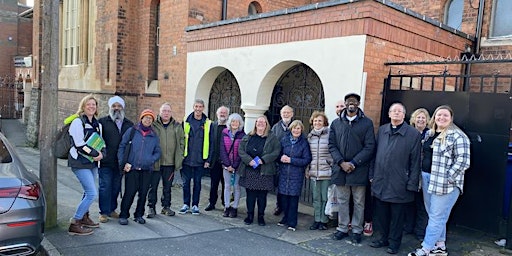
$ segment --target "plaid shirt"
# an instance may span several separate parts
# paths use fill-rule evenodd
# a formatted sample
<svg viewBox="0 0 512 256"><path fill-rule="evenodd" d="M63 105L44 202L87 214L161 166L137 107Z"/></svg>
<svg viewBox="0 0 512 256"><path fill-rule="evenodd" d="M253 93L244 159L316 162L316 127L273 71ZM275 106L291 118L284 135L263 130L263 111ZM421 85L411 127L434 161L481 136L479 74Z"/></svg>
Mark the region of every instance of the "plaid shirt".
<svg viewBox="0 0 512 256"><path fill-rule="evenodd" d="M451 129L447 131L443 145L439 136L432 142L433 151L430 181L428 187L428 192L433 194L440 195L448 194L456 188L459 188L462 195L463 190L464 174L470 165L470 142L467 136L459 129ZM430 130L428 135L433 135L434 131Z"/></svg>

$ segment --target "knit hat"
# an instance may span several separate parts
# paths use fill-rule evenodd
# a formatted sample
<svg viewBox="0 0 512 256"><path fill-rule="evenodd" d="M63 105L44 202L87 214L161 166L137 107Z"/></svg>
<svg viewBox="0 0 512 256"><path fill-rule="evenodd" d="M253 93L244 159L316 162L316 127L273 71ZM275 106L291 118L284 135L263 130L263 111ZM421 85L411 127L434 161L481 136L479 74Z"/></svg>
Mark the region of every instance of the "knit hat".
<svg viewBox="0 0 512 256"><path fill-rule="evenodd" d="M111 97L108 101L109 108L110 106L111 108L113 104L118 103L122 106L123 110L125 107L125 103L123 99L121 97L117 96L115 96Z"/></svg>
<svg viewBox="0 0 512 256"><path fill-rule="evenodd" d="M146 116L148 115L152 117L153 121L156 120L156 116L154 112L150 109L146 109L142 111L140 115L140 119L143 119L145 115Z"/></svg>

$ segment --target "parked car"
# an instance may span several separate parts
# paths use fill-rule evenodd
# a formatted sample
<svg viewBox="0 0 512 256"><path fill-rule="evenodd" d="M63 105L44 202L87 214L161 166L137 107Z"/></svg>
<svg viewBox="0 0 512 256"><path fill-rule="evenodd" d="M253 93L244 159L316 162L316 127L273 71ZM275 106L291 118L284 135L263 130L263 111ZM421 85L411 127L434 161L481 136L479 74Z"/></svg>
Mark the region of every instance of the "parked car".
<svg viewBox="0 0 512 256"><path fill-rule="evenodd" d="M0 133L0 255L31 255L38 251L44 235L45 218L46 210L44 194L39 179L31 170L27 170L19 158L13 147L2 133Z"/></svg>

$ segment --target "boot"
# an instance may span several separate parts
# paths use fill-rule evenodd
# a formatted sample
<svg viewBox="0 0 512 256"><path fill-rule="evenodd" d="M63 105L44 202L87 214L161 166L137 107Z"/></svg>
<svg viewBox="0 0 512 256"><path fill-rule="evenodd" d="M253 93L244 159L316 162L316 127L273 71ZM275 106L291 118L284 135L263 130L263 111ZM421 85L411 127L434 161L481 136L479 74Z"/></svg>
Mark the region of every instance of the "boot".
<svg viewBox="0 0 512 256"><path fill-rule="evenodd" d="M251 225L253 222L254 217L254 213L248 213L247 217L244 219L244 223L247 225Z"/></svg>
<svg viewBox="0 0 512 256"><path fill-rule="evenodd" d="M266 224L264 219L264 215L259 215L258 218L258 225L263 226L267 225Z"/></svg>
<svg viewBox="0 0 512 256"><path fill-rule="evenodd" d="M229 217L232 218L236 218L237 216L237 208L231 208L230 212L229 213Z"/></svg>
<svg viewBox="0 0 512 256"><path fill-rule="evenodd" d="M68 234L71 235L89 235L93 233L93 231L91 228L85 227L81 224L81 220L76 220L72 218L70 221L70 225L68 229Z"/></svg>
<svg viewBox="0 0 512 256"><path fill-rule="evenodd" d="M222 216L225 217L229 217L230 216L231 208L232 207L227 207L229 208L225 208L225 209Z"/></svg>
<svg viewBox="0 0 512 256"><path fill-rule="evenodd" d="M95 223L89 216L89 212L86 212L83 217L80 221L81 223L84 227L93 228L97 228L99 227L99 223Z"/></svg>

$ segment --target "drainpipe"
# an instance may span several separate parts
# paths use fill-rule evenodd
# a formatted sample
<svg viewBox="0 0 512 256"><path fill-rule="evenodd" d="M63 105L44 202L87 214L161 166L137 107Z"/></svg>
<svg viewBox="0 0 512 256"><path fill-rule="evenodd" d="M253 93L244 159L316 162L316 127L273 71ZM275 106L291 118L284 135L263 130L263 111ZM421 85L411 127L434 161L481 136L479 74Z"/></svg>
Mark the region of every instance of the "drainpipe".
<svg viewBox="0 0 512 256"><path fill-rule="evenodd" d="M479 3L477 21L476 27L475 38L473 43L474 49L472 49L472 53L468 56L474 56L476 59L480 52L481 36L481 35L483 20L483 12L484 8L485 0L480 0ZM463 91L465 91L469 90L469 77L471 73L471 68L472 64L471 63L467 63L465 69L465 81Z"/></svg>
<svg viewBox="0 0 512 256"><path fill-rule="evenodd" d="M222 3L222 11L221 16L222 14L222 20L226 20L227 18L227 4L228 0L223 0Z"/></svg>
<svg viewBox="0 0 512 256"><path fill-rule="evenodd" d="M479 54L480 50L481 38L481 34L483 22L483 15L485 0L480 0L478 14L477 20L477 24L475 38L476 43L475 46L475 51L474 49L475 54Z"/></svg>

